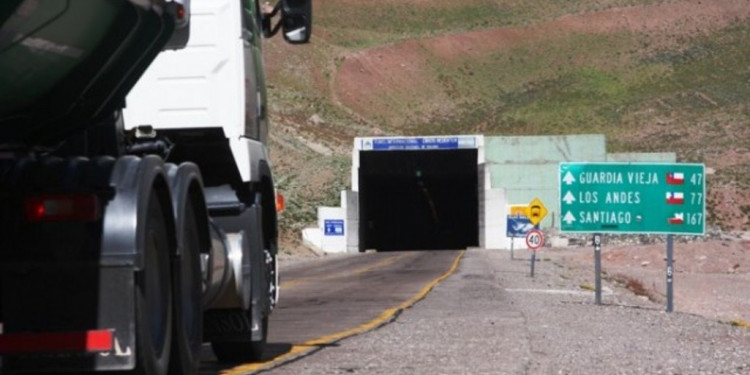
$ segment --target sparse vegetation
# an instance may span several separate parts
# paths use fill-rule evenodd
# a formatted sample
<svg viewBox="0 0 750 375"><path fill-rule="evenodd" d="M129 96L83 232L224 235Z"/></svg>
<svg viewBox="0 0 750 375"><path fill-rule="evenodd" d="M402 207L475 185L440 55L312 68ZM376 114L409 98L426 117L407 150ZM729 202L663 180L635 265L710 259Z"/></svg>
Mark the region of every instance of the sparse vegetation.
<svg viewBox="0 0 750 375"><path fill-rule="evenodd" d="M438 35L452 34L475 30L524 25L552 20L564 15L603 10L620 7L674 2L667 0L585 0L573 2L561 1L546 2L543 6L538 3L520 0L463 0L459 1L445 0L417 1L364 1L334 0L316 3L315 24L325 28L328 33L327 40L336 45L347 48L356 49L370 48L400 41Z"/></svg>
<svg viewBox="0 0 750 375"><path fill-rule="evenodd" d="M621 274L617 274L612 276L607 277L607 279L618 284L622 286L636 295L648 298L650 301L657 302L659 301L653 289L649 289L644 286L641 281L632 277L625 275Z"/></svg>
<svg viewBox="0 0 750 375"><path fill-rule="evenodd" d="M730 325L740 327L746 328L750 329L750 322L748 322L741 320L734 320L730 322Z"/></svg>

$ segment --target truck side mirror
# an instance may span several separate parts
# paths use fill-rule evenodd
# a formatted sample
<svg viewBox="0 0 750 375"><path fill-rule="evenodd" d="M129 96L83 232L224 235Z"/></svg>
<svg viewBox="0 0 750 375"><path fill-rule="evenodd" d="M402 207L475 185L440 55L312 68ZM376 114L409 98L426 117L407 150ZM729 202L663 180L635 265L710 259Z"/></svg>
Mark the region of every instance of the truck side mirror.
<svg viewBox="0 0 750 375"><path fill-rule="evenodd" d="M311 0L282 0L281 14L281 21L284 37L286 41L292 44L301 44L309 42L311 34L312 20L312 9Z"/></svg>

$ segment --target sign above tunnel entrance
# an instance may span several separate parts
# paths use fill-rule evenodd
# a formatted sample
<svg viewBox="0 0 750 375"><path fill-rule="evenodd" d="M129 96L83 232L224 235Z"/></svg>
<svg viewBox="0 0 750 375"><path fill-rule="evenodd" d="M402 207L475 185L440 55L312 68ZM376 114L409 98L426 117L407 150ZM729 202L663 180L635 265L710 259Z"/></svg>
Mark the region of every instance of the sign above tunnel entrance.
<svg viewBox="0 0 750 375"><path fill-rule="evenodd" d="M566 232L652 233L694 235L702 235L705 231L705 167L701 164L611 163L561 163L558 172L561 231Z"/></svg>
<svg viewBox="0 0 750 375"><path fill-rule="evenodd" d="M366 138L360 139L360 150L367 151L386 151L409 150L450 150L476 148L477 146L476 137L472 136L432 136L430 137L396 137Z"/></svg>

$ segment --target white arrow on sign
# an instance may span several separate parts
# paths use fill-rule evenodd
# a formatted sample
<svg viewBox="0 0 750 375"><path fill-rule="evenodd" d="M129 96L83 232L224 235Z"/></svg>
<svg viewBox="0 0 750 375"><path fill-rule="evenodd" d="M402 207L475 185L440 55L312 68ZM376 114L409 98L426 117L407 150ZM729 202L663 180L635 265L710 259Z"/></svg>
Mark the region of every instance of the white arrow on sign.
<svg viewBox="0 0 750 375"><path fill-rule="evenodd" d="M563 178L563 183L564 181L567 185L571 185L573 182L577 181L576 180L573 175L569 170Z"/></svg>
<svg viewBox="0 0 750 375"><path fill-rule="evenodd" d="M564 221L569 225L576 221L576 220L573 214L569 211L568 211L563 218L563 222Z"/></svg>
<svg viewBox="0 0 750 375"><path fill-rule="evenodd" d="M573 195L569 190L566 195L563 197L563 201L568 204L571 204L576 201L575 197Z"/></svg>

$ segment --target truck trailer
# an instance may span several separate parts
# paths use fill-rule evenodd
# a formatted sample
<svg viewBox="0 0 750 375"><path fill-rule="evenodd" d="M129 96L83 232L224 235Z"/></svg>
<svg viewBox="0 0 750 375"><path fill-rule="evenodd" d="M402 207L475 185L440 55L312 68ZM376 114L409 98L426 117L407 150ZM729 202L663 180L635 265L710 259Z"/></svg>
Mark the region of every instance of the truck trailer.
<svg viewBox="0 0 750 375"><path fill-rule="evenodd" d="M71 373L111 371L139 374L197 374L203 343L209 343L220 362L244 362L261 358L269 330L268 319L279 297L276 191L268 151L268 114L261 42L280 31L287 42L297 44L309 42L312 16L311 0L281 0L273 6L254 0L2 0L0 10L0 373Z"/></svg>

